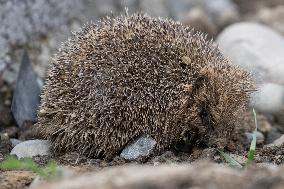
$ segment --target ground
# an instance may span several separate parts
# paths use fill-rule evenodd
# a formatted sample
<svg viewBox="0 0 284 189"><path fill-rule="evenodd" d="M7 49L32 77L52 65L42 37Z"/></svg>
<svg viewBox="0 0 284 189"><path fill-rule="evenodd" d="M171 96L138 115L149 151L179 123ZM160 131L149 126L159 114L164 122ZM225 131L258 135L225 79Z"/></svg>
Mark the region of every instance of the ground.
<svg viewBox="0 0 284 189"><path fill-rule="evenodd" d="M88 158L76 153L70 153L58 155L44 156L37 156L32 158L40 165L45 166L50 159L54 159L61 166L71 170L74 172L76 178L81 177L86 173L99 174L104 170L118 169L115 167L121 167L121 169L131 169L132 165L155 166L180 165L197 164L201 166L210 162L209 166L217 166L210 163L216 163L221 167L228 167L228 165L224 159L215 148L203 147L196 147L187 152L183 152L175 148L169 149L163 153L157 156L153 156L135 161L127 161L117 155L113 160L109 161ZM282 164L284 160L284 147L276 147L278 146L266 147L264 142L263 143L258 145L255 158L254 168L268 164L269 166ZM2 169L0 178L4 181L0 184L3 189L22 188L27 188L36 176L34 173L27 171L3 171ZM26 126L25 130L12 127L1 132L1 136L7 136L2 138L1 147L1 159L8 154L12 147L12 145L9 141L9 136L17 136L23 140L28 139L32 139L36 136L30 126ZM236 134L230 148L224 149L234 158L245 165L245 163L249 145L246 138L240 134ZM253 130L254 124L252 121L248 121L253 117L248 117L245 119L247 125L240 130L243 132L249 130ZM263 122L261 119L259 125L266 125ZM228 168L229 172L233 172L236 170ZM198 169L194 165L192 169ZM267 183L272 182L268 178ZM49 187L47 183L46 185L47 189ZM196 179L194 176L193 180Z"/></svg>

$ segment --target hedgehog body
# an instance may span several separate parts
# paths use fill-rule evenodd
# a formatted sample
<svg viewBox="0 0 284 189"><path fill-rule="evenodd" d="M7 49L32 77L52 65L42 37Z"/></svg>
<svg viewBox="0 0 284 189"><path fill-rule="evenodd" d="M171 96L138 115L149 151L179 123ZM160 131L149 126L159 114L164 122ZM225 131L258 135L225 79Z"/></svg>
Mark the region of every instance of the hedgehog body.
<svg viewBox="0 0 284 189"><path fill-rule="evenodd" d="M159 152L186 137L194 144L202 143L224 147L232 131L236 126L238 115L243 111L247 104L249 94L253 86L249 73L236 66L229 63L222 55L214 43L206 40L204 36L177 22L150 17L146 15L135 14L135 15L103 20L98 24L87 25L81 31L74 34L72 38L65 43L56 56L48 73L46 83L43 90L42 99L38 119L38 125L43 135L51 141L53 149L57 152L75 151L93 157L111 158L121 150L134 137L144 134L152 136L157 142L154 152Z"/></svg>

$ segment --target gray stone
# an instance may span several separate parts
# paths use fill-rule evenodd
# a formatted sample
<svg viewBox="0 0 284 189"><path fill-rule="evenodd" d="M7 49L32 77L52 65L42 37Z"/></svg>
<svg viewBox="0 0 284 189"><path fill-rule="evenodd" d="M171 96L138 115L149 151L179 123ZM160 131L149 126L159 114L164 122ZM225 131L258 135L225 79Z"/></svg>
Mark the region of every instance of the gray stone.
<svg viewBox="0 0 284 189"><path fill-rule="evenodd" d="M171 0L164 0L165 5L169 13L170 17L176 20L181 21L185 16L191 8L192 8L198 4L200 4L200 2L191 1L185 0L177 0L179 1Z"/></svg>
<svg viewBox="0 0 284 189"><path fill-rule="evenodd" d="M126 146L121 153L120 156L121 157L128 160L134 160L139 158L140 157L147 157L151 153L153 149L156 144L156 141L151 137L147 135L143 135L139 137L131 143Z"/></svg>
<svg viewBox="0 0 284 189"><path fill-rule="evenodd" d="M275 115L275 119L278 124L284 127L284 105L283 107L283 111L280 112Z"/></svg>
<svg viewBox="0 0 284 189"><path fill-rule="evenodd" d="M260 132L258 131L256 131L256 143L259 144L263 144L263 143L265 139L264 135ZM251 142L253 138L253 134L248 132L244 133L244 135L245 135L247 139L247 143L250 143Z"/></svg>
<svg viewBox="0 0 284 189"><path fill-rule="evenodd" d="M88 7L88 10L93 12L92 15L95 12L91 10L94 10L95 8L96 15L97 13L99 17L109 16L112 12L113 13L115 14L117 10L116 11L115 1L111 0L87 0L88 2L88 6L92 6L93 4L93 9L89 9Z"/></svg>
<svg viewBox="0 0 284 189"><path fill-rule="evenodd" d="M20 143L13 148L10 154L15 154L18 158L31 157L38 155L49 155L49 142L46 140L29 140L21 143Z"/></svg>
<svg viewBox="0 0 284 189"><path fill-rule="evenodd" d="M245 22L234 24L228 27L218 36L217 41L220 47L223 52L232 62L241 66L247 69L253 73L255 77L258 81L262 80L265 82L269 82L284 85L284 42L284 38L278 33L266 26L255 23ZM269 97L273 99L273 96Z"/></svg>
<svg viewBox="0 0 284 189"><path fill-rule="evenodd" d="M270 144L269 144L264 147L283 147L284 141L284 135L282 135L282 136L274 141Z"/></svg>
<svg viewBox="0 0 284 189"><path fill-rule="evenodd" d="M148 14L152 16L159 16L165 18L169 17L169 13L166 8L164 0L142 0L144 1L140 1L140 6L141 10L142 10Z"/></svg>
<svg viewBox="0 0 284 189"><path fill-rule="evenodd" d="M239 16L238 8L236 4L230 0L213 0L215 1L209 0L205 0L205 7L206 13L207 11L212 19L213 19L214 23L214 24L218 25L219 28L221 28L238 20L240 15Z"/></svg>
<svg viewBox="0 0 284 189"><path fill-rule="evenodd" d="M20 68L20 64L16 63L14 64L10 64L4 71L2 76L3 80L9 84L11 86L13 86L15 83L17 79L18 73Z"/></svg>
<svg viewBox="0 0 284 189"><path fill-rule="evenodd" d="M12 147L14 147L22 142L23 141L13 138L11 138L10 141L12 143Z"/></svg>
<svg viewBox="0 0 284 189"><path fill-rule="evenodd" d="M240 17L239 14L238 8L236 4L230 0L199 0L183 1L185 0L179 1L168 0L165 2L172 2L168 6L172 16L178 20L182 21L184 24L189 25L193 27L197 30L206 33L209 37L216 37L217 32L224 28L226 26L234 22L238 21Z"/></svg>
<svg viewBox="0 0 284 189"><path fill-rule="evenodd" d="M121 11L125 11L125 8L127 8L130 14L136 12L138 9L139 4L138 1L140 0L115 0L115 2L119 3L119 8L120 6Z"/></svg>
<svg viewBox="0 0 284 189"><path fill-rule="evenodd" d="M7 63L6 62L2 60L2 62L0 59L0 73L5 70Z"/></svg>
<svg viewBox="0 0 284 189"><path fill-rule="evenodd" d="M273 125L273 126L270 132L268 134L267 132L266 139L266 144L270 144L274 142L276 140L282 136L281 130L282 126L280 125Z"/></svg>
<svg viewBox="0 0 284 189"><path fill-rule="evenodd" d="M16 86L13 97L12 106L12 112L16 121L20 127L22 126L25 121L31 121L35 122L37 118L37 111L39 104L40 95L41 91L37 81L37 77L30 63L27 52L25 51L23 55L22 62L21 61L20 71L18 75Z"/></svg>
<svg viewBox="0 0 284 189"><path fill-rule="evenodd" d="M259 89L253 96L251 104L254 108L260 112L264 113L268 113L272 114L277 113L283 111L284 103L284 87L281 85L270 83L265 83L259 87Z"/></svg>
<svg viewBox="0 0 284 189"><path fill-rule="evenodd" d="M15 55L14 52L16 46L26 46L27 43L32 43L31 39L35 40L40 38L40 36L45 36L52 31L58 31L63 29L71 20L76 19L80 19L82 16L82 12L84 5L84 1L72 0L64 0L60 1L54 0L36 0L38 1L30 0L23 1L15 0L11 0L7 1L0 1L0 20L1 24L0 31L0 60L3 60L7 56Z"/></svg>

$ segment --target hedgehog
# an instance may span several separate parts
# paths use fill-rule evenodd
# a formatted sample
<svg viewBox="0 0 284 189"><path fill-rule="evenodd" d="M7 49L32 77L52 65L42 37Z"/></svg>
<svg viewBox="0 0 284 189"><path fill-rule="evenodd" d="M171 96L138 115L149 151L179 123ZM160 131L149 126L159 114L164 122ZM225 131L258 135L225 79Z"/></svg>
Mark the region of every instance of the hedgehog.
<svg viewBox="0 0 284 189"><path fill-rule="evenodd" d="M50 141L52 149L55 153L75 152L89 157L111 159L123 149L131 140L143 134L151 136L156 142L153 154L157 154L186 138L193 146L204 145L223 148L227 145L231 134L238 125L242 113L247 107L250 95L254 88L254 83L251 74L236 65L231 64L222 54L213 40L207 40L206 35L196 31L189 26L185 26L178 22L168 19L150 17L146 14L137 13L137 14L108 17L96 23L87 24L79 31L74 33L61 47L51 63L42 92L37 125L42 135Z"/></svg>

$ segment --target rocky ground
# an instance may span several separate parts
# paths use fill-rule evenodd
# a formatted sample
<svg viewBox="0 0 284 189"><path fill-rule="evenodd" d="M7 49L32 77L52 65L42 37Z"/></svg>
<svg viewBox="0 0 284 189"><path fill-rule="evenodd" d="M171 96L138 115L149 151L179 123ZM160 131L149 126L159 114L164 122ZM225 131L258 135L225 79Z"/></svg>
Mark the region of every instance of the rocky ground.
<svg viewBox="0 0 284 189"><path fill-rule="evenodd" d="M29 171L23 170L16 170L12 171L0 170L0 188L6 189L11 188L284 188L284 170L283 166L284 158L284 76L284 19L284 0L257 0L253 1L241 0L140 0L93 0L73 1L66 0L58 1L50 0L24 1L13 0L0 2L0 19L5 27L0 27L0 162L9 154L15 154L19 157L31 157L44 167L50 159L55 159L62 169L62 176L54 180L47 181L39 179L37 175ZM13 118L11 111L12 99L17 87L16 85L23 49L27 50L30 57L30 61L38 77L38 83L41 88L52 55L64 40L70 36L70 31L76 30L87 21L96 20L107 15L113 15L124 14L126 6L129 13L141 11L153 16L170 17L205 33L216 41L223 52L232 62L241 66L250 71L258 84L258 92L252 97L251 104L257 111L258 130L257 135L257 148L254 164L244 169L236 169L230 168L224 159L216 149L207 147L187 149L183 146L174 146L158 156L149 155L152 142L146 138L133 142L131 157L124 150L125 155L118 155L111 161L87 158L75 153L54 155L49 151L48 142L39 140L34 128L34 122L25 122L19 126L19 122ZM243 116L242 127L232 136L232 140L225 150L234 158L244 165L255 125L251 109ZM136 149L137 145L145 147L144 151ZM144 157L139 157L140 153L144 153Z"/></svg>

